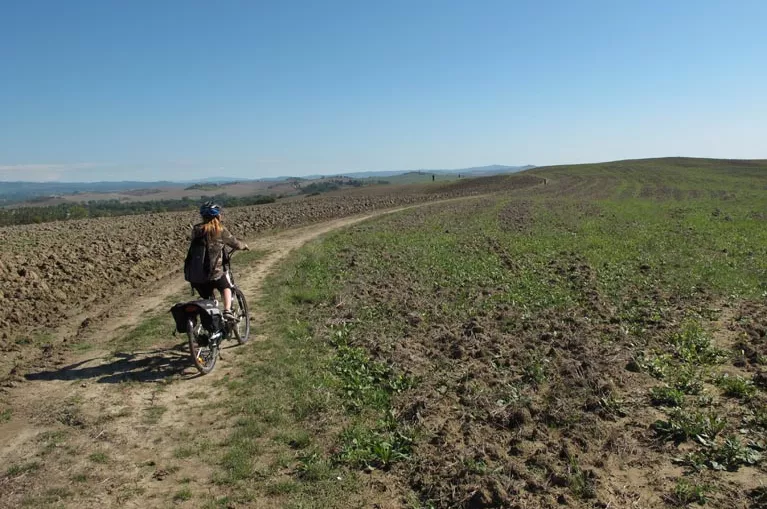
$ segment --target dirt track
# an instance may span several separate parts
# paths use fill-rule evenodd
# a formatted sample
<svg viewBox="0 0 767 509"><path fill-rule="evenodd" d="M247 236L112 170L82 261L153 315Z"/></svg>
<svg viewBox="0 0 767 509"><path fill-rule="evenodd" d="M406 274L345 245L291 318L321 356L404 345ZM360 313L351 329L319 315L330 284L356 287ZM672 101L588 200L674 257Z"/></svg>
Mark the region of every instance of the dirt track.
<svg viewBox="0 0 767 509"><path fill-rule="evenodd" d="M214 476L210 463L201 462L199 456L185 454L185 447L206 447L225 439L229 418L216 403L226 388L220 381L237 373L237 349L228 345L220 363L212 374L201 378L191 367L182 337L165 336L147 350L116 354L109 350L107 341L124 328L139 325L148 313L185 289L181 277L174 277L158 287L158 292L114 311L107 321L92 325L83 339L97 346L81 355L66 354L64 366L30 372L5 395L13 414L9 420L0 424L0 457L4 465L17 465L16 470L0 479L5 496L0 499L0 507L17 507L22 503L41 505L56 502L71 507L102 507L120 505L131 507L166 506L183 479L206 480ZM292 250L325 233L376 216L402 209L395 209L329 221L258 239L257 245L268 252L249 273L239 275L239 284L254 305L258 301L263 280L267 273ZM61 493L52 492L52 486L74 486ZM259 312L251 310L257 328ZM251 340L262 339L256 334Z"/></svg>

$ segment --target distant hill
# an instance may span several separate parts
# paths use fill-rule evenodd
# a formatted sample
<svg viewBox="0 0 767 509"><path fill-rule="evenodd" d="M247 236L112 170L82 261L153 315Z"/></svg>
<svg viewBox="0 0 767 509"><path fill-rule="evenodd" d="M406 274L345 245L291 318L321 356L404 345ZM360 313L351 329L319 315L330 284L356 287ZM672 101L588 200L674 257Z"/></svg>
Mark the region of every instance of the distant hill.
<svg viewBox="0 0 767 509"><path fill-rule="evenodd" d="M149 182L131 181L125 181L113 182L109 181L84 183L78 182L33 182L16 181L12 182L0 182L0 200L7 202L27 200L36 197L92 192L106 193L153 188L183 187L185 184L166 181Z"/></svg>
<svg viewBox="0 0 767 509"><path fill-rule="evenodd" d="M341 175L354 178L388 177L413 173L440 174L459 174L469 176L490 175L508 173L513 173L534 168L536 167L532 165L517 166L495 165L465 168L453 169L425 169L397 171L368 171L345 173ZM319 178L319 176L315 176L312 178Z"/></svg>
<svg viewBox="0 0 767 509"><path fill-rule="evenodd" d="M724 159L683 157L667 157L663 158L630 159L605 162L536 167L533 172L537 174L554 173L561 174L571 172L582 174L589 172L648 172L655 171L678 172L685 172L705 170L710 170L727 173L731 172L746 173L753 172L761 176L767 167L767 160Z"/></svg>
<svg viewBox="0 0 767 509"><path fill-rule="evenodd" d="M361 171L349 173L340 173L329 175L315 175L300 177L285 176L254 179L227 177L215 177L178 181L155 181L151 182L133 181L67 182L26 182L22 181L0 182L0 204L23 201L38 197L47 197L80 193L111 193L145 189L172 188L188 188L195 185L210 186L230 184L234 182L276 182L310 180L340 176L358 179L396 176L411 172L411 169L401 171ZM517 172L532 168L533 166L517 166L492 165L480 167L453 169L415 170L419 172L433 174L459 174L469 176L475 176Z"/></svg>

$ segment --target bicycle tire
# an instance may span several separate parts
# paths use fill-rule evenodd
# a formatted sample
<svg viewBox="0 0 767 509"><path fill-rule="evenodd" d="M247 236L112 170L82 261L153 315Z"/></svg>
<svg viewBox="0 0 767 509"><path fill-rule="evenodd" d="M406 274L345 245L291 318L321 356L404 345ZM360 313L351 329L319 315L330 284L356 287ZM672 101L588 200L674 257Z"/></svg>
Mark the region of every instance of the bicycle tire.
<svg viewBox="0 0 767 509"><path fill-rule="evenodd" d="M235 315L238 319L237 325L232 329L237 340L240 345L245 344L249 340L250 328L250 317L247 302L245 296L239 288L234 288L233 303L234 305L236 303L237 308L233 310Z"/></svg>
<svg viewBox="0 0 767 509"><path fill-rule="evenodd" d="M217 346L203 345L198 344L198 336L194 319L190 318L187 321L187 331L190 354L194 365L199 372L203 374L208 374L214 369L218 356L218 350Z"/></svg>

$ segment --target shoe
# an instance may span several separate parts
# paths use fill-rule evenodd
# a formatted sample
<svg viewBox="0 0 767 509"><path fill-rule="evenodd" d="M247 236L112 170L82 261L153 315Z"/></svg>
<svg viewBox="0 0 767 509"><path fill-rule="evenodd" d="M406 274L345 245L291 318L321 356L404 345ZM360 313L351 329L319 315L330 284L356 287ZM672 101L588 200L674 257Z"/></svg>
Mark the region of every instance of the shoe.
<svg viewBox="0 0 767 509"><path fill-rule="evenodd" d="M231 310L224 310L223 314L223 318L227 321L232 322L236 322L237 320L234 314Z"/></svg>

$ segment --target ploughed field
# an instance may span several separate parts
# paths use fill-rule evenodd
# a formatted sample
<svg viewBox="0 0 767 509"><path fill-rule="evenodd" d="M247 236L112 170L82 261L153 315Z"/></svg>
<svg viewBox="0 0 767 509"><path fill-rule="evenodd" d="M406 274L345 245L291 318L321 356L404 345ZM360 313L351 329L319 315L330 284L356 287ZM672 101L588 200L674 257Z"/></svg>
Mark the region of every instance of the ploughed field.
<svg viewBox="0 0 767 509"><path fill-rule="evenodd" d="M253 472L256 456L222 464L236 493L271 493L279 504L352 506L359 499L385 507L659 507L698 504L722 508L765 508L767 500L767 163L673 159L548 168L533 171L546 185L409 210L349 228L297 253L269 283L267 303L277 346L263 347L268 363L251 365L241 382L232 386L232 405L259 409L243 415L242 427L266 433L258 449L292 458L287 469ZM229 455L242 454L252 437L229 441ZM303 438L285 445L280 426ZM351 474L356 481L333 487Z"/></svg>
<svg viewBox="0 0 767 509"><path fill-rule="evenodd" d="M49 352L60 339L69 337L88 326L98 313L111 304L129 305L134 290L150 288L159 279L180 270L186 250L189 225L199 219L194 213L164 213L147 215L89 219L0 228L0 343L6 353L0 365L0 379L14 369L17 358L24 357L31 351ZM484 183L468 182L426 188L408 187L379 194L373 193L311 198L280 203L224 210L225 225L239 238L253 239L262 232L293 227L374 210L497 190L497 181L485 178ZM510 187L538 185L541 179L527 176L503 181ZM12 374L17 377L22 374L17 368ZM250 247L259 248L256 239ZM68 323L76 316L77 324Z"/></svg>

